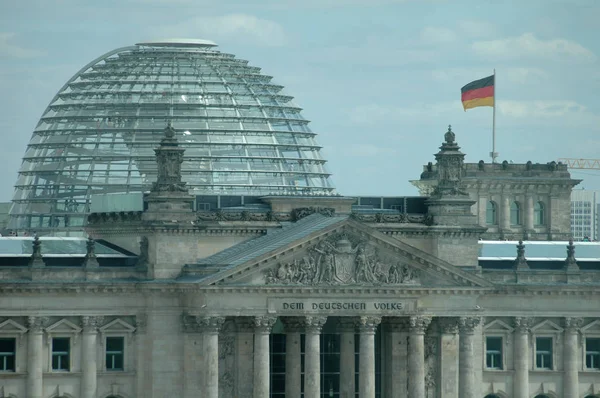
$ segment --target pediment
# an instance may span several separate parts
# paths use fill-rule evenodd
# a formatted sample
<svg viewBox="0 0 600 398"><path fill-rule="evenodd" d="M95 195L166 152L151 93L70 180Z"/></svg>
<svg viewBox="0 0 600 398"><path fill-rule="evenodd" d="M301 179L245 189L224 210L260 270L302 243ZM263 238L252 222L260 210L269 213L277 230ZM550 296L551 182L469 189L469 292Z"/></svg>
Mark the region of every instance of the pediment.
<svg viewBox="0 0 600 398"><path fill-rule="evenodd" d="M11 319L8 319L0 323L0 334L22 334L26 333L28 329Z"/></svg>
<svg viewBox="0 0 600 398"><path fill-rule="evenodd" d="M585 334L586 333L600 333L600 320L594 320L594 321L581 328L581 332Z"/></svg>
<svg viewBox="0 0 600 398"><path fill-rule="evenodd" d="M544 333L542 332L551 333L561 333L564 329L555 323L549 320L544 320L531 328L531 331L537 333Z"/></svg>
<svg viewBox="0 0 600 398"><path fill-rule="evenodd" d="M51 333L78 333L83 329L78 326L72 322L64 318L46 328L46 332Z"/></svg>
<svg viewBox="0 0 600 398"><path fill-rule="evenodd" d="M102 333L133 333L136 328L128 323L121 319L117 318L98 329Z"/></svg>
<svg viewBox="0 0 600 398"><path fill-rule="evenodd" d="M460 269L423 251L384 234L354 220L348 219L276 248L270 252L254 258L248 255L248 260L229 268L224 263L222 269L214 274L204 278L201 283L206 284L281 286L309 286L313 287L326 286L429 287L491 287L491 283L478 276Z"/></svg>
<svg viewBox="0 0 600 398"><path fill-rule="evenodd" d="M512 333L514 329L506 323L498 319L496 319L491 322L486 324L483 329L487 332L493 332Z"/></svg>

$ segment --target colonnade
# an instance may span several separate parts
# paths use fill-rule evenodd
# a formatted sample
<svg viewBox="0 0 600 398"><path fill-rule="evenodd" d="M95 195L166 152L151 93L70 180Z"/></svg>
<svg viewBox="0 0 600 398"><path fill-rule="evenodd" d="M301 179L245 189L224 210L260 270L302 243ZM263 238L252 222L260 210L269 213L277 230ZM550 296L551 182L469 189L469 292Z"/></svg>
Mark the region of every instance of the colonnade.
<svg viewBox="0 0 600 398"><path fill-rule="evenodd" d="M303 389L305 398L321 398L320 337L327 316L308 316L280 317L286 332L285 385L285 396L291 398L299 398ZM380 316L359 316L355 317L335 317L340 335L340 398L355 398L355 333L359 333L359 367L358 371L359 397L364 398L375 398L375 333L382 320ZM426 390L425 344L424 337L432 318L427 316L412 316L408 317L386 317L383 321L394 325L391 331L397 340L400 333L406 333L408 340L406 362L399 356L392 356L391 370L407 367L407 379L392 376L389 390L392 394L391 398L405 396L408 391L408 398L425 398ZM274 316L259 316L250 318L254 327L252 398L269 398L270 390L269 334L278 317ZM474 331L481 321L478 317L452 318L459 333L459 396L463 398L476 398L474 350ZM213 373L218 367L219 354L216 341L210 339L211 349L203 349L205 366L202 367L205 380L211 380L204 384L203 398L219 398L218 388L213 388L219 377ZM225 318L198 316L195 325L222 325ZM300 339L301 333L305 333L304 366L304 386L301 385L301 354ZM202 334L213 336L215 328L211 326L207 329L198 329ZM238 366L244 366L243 361L237 361ZM248 320L239 321L247 326Z"/></svg>

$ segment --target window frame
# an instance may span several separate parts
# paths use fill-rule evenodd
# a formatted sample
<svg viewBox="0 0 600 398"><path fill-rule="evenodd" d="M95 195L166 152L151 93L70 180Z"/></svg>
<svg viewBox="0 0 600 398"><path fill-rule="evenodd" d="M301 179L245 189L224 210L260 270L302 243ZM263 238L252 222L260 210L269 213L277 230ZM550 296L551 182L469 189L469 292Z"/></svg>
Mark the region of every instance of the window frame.
<svg viewBox="0 0 600 398"><path fill-rule="evenodd" d="M6 359L10 353L7 351L0 354L8 354L6 355L0 355L0 374L9 374L16 373L18 368L17 367L17 347L19 343L18 337L14 336L6 336L0 334L0 340L13 340L14 344L14 348L12 353L13 361L13 369L5 369Z"/></svg>
<svg viewBox="0 0 600 398"><path fill-rule="evenodd" d="M103 370L107 372L126 372L127 354L127 339L125 335L117 333L110 333L108 334L103 334L102 339L103 337L103 359L104 361L103 366ZM122 339L123 345L121 353L122 359L122 368L109 368L107 361L109 353L108 348L108 338L118 338Z"/></svg>
<svg viewBox="0 0 600 398"><path fill-rule="evenodd" d="M584 371L596 372L600 372L600 350L598 353L598 367L592 368L588 368L587 365L588 348L587 350L588 339L596 339L600 341L600 335L594 334L590 335L585 335L581 338L583 338L583 363Z"/></svg>
<svg viewBox="0 0 600 398"><path fill-rule="evenodd" d="M556 362L556 352L555 347L556 337L552 335L544 334L538 335L533 335L533 369L537 371L557 371ZM538 350L537 346L539 338L546 339L550 339L550 367L538 367L537 356L538 358Z"/></svg>
<svg viewBox="0 0 600 398"><path fill-rule="evenodd" d="M496 202L492 200L488 200L486 203L485 217L486 225L498 225L498 206ZM492 223L489 222L489 217L490 211L492 214Z"/></svg>
<svg viewBox="0 0 600 398"><path fill-rule="evenodd" d="M73 340L72 336L60 334L56 335L52 335L50 339L49 356L50 368L50 372L63 373L72 372L73 366ZM54 347L55 339L68 339L68 349L67 353L68 365L68 369L54 369Z"/></svg>
<svg viewBox="0 0 600 398"><path fill-rule="evenodd" d="M538 201L534 203L533 213L534 217L534 226L541 227L546 225L546 208L545 203L541 201ZM541 207L537 210L536 208L537 206ZM542 221L538 223L538 219ZM539 213L539 218L538 216Z"/></svg>
<svg viewBox="0 0 600 398"><path fill-rule="evenodd" d="M520 202L516 200L513 200L510 205L509 208L509 216L510 226L521 226L522 224L522 207ZM514 222L513 217L513 211L517 212L516 213L516 222Z"/></svg>
<svg viewBox="0 0 600 398"><path fill-rule="evenodd" d="M506 341L506 336L502 334L493 333L484 335L484 369L487 371L503 371L506 369L505 362L505 349L504 345ZM499 351L500 359L500 367L488 367L488 360L487 362L488 354L488 347L487 349L488 342L488 338L496 338L500 340L500 353Z"/></svg>

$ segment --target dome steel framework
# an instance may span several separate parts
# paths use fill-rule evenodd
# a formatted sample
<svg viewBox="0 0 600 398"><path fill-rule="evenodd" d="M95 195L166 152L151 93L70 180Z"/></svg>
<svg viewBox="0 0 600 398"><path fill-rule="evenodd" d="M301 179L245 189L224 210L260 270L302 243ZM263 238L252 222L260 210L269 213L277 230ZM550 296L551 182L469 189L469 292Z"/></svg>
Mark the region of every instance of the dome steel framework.
<svg viewBox="0 0 600 398"><path fill-rule="evenodd" d="M44 112L27 147L16 186L11 213L11 227L20 229L81 228L89 211L91 194L128 193L148 190L156 179L157 169L153 152L163 136L163 131L169 120L177 131L180 144L185 150L182 174L191 194L250 195L331 195L335 192L315 137L291 96L282 93L282 86L272 83L272 77L260 73L261 69L216 49L216 44L202 40L177 40L169 39L116 49L94 60L80 70L61 88Z"/></svg>

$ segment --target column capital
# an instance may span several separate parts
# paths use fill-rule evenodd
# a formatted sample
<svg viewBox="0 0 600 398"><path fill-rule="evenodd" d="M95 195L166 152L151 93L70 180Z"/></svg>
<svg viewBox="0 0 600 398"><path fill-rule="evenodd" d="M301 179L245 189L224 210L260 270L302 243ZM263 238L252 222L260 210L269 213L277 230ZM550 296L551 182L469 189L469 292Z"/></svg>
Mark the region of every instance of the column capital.
<svg viewBox="0 0 600 398"><path fill-rule="evenodd" d="M429 316L410 316L408 320L409 331L414 334L424 334L426 330L431 322L432 318Z"/></svg>
<svg viewBox="0 0 600 398"><path fill-rule="evenodd" d="M135 319L136 333L144 333L146 332L147 324L147 314L145 313L140 313L135 316Z"/></svg>
<svg viewBox="0 0 600 398"><path fill-rule="evenodd" d="M42 332L43 327L46 325L49 320L49 318L48 317L44 317L28 316L27 320L27 324L30 332Z"/></svg>
<svg viewBox="0 0 600 398"><path fill-rule="evenodd" d="M287 333L299 333L303 331L304 329L304 318L302 317L282 317L280 318L284 326L286 334Z"/></svg>
<svg viewBox="0 0 600 398"><path fill-rule="evenodd" d="M378 325L381 323L381 317L377 316L360 316L357 321L357 325L358 329L361 334L374 334Z"/></svg>
<svg viewBox="0 0 600 398"><path fill-rule="evenodd" d="M305 329L305 333L314 333L318 334L320 333L323 326L326 322L328 317L324 316L306 316L304 321Z"/></svg>
<svg viewBox="0 0 600 398"><path fill-rule="evenodd" d="M472 334L477 326L481 323L481 317L460 317L458 320L458 324L459 330L461 334Z"/></svg>
<svg viewBox="0 0 600 398"><path fill-rule="evenodd" d="M254 321L253 317L235 317L234 319L234 323L238 332L243 333L253 333L254 331Z"/></svg>
<svg viewBox="0 0 600 398"><path fill-rule="evenodd" d="M255 316L253 320L254 324L254 328L255 332L266 334L270 334L271 330L277 319L277 317L275 316L263 315L265 316Z"/></svg>
<svg viewBox="0 0 600 398"><path fill-rule="evenodd" d="M357 323L357 319L354 317L339 317L337 321L337 329L341 332L350 332L355 333L356 331Z"/></svg>
<svg viewBox="0 0 600 398"><path fill-rule="evenodd" d="M533 326L534 318L530 317L515 317L513 321L513 324L516 331L523 333L529 333L531 327Z"/></svg>
<svg viewBox="0 0 600 398"><path fill-rule="evenodd" d="M582 326L584 321L583 318L565 317L567 318L564 318L565 331L570 332L578 332L581 327Z"/></svg>
<svg viewBox="0 0 600 398"><path fill-rule="evenodd" d="M455 317L441 317L437 319L440 330L442 334L457 334L459 330L459 319Z"/></svg>
<svg viewBox="0 0 600 398"><path fill-rule="evenodd" d="M81 319L81 325L83 329L84 332L96 332L99 326L103 323L105 317L101 316L82 316Z"/></svg>
<svg viewBox="0 0 600 398"><path fill-rule="evenodd" d="M184 332L218 333L222 326L225 320L225 317L219 316L201 316L188 314L184 314L182 320Z"/></svg>

